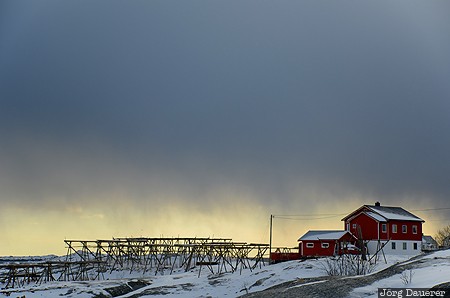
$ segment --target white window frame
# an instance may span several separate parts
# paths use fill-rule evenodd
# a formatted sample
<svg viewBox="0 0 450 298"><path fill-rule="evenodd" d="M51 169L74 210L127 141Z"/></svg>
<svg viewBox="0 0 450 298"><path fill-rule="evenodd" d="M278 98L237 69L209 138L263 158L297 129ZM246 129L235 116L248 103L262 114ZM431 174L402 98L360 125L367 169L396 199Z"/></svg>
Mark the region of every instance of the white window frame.
<svg viewBox="0 0 450 298"><path fill-rule="evenodd" d="M321 243L321 247L325 249L328 248L329 248L329 243Z"/></svg>
<svg viewBox="0 0 450 298"><path fill-rule="evenodd" d="M352 226L353 229L356 229L357 226L356 223L353 223Z"/></svg>
<svg viewBox="0 0 450 298"><path fill-rule="evenodd" d="M405 234L407 233L407 225L402 225L402 233Z"/></svg>
<svg viewBox="0 0 450 298"><path fill-rule="evenodd" d="M413 234L417 234L418 228L417 230L417 225L413 225L412 228L412 230Z"/></svg>
<svg viewBox="0 0 450 298"><path fill-rule="evenodd" d="M392 224L392 233L397 233L397 224Z"/></svg>
<svg viewBox="0 0 450 298"><path fill-rule="evenodd" d="M392 242L391 244L391 248L392 250L396 250L396 242Z"/></svg>
<svg viewBox="0 0 450 298"><path fill-rule="evenodd" d="M385 224L382 224L382 233L387 233L387 224L383 223Z"/></svg>
<svg viewBox="0 0 450 298"><path fill-rule="evenodd" d="M309 242L307 243L306 244L306 248L314 248L314 243Z"/></svg>
<svg viewBox="0 0 450 298"><path fill-rule="evenodd" d="M416 242L413 243L413 248L414 250L418 250L418 243Z"/></svg>
<svg viewBox="0 0 450 298"><path fill-rule="evenodd" d="M403 245L403 250L407 250L407 242L403 242L402 247Z"/></svg>

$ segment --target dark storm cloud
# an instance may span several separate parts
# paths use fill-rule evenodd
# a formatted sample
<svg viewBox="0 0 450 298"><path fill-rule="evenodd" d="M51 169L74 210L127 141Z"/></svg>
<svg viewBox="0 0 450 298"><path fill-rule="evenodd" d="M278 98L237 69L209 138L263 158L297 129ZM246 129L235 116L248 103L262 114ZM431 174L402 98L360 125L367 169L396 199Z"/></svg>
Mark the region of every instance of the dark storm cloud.
<svg viewBox="0 0 450 298"><path fill-rule="evenodd" d="M437 206L449 197L450 96L450 20L445 13L450 8L447 2L386 2L369 3L284 1L206 2L139 1L127 2L72 2L45 1L40 3L3 2L0 14L0 100L2 201L19 193L18 197L48 197L53 193L77 196L81 184L90 192L114 186L128 189L132 197L145 197L150 194L142 188L177 188L189 198L204 196L212 186L231 185L237 189L251 189L264 201L274 198L297 199L298 193L289 193L293 186L314 187L336 193L343 199L350 193L388 198L403 195L433 198Z"/></svg>

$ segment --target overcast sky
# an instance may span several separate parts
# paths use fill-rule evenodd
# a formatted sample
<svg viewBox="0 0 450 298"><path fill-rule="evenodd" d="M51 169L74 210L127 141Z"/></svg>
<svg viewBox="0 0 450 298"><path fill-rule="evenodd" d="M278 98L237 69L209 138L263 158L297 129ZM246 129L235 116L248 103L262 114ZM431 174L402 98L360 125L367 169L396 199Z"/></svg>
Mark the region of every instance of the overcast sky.
<svg viewBox="0 0 450 298"><path fill-rule="evenodd" d="M4 226L12 211L32 217L71 213L104 220L108 216L135 232L142 221L130 222L119 216L125 208L131 214L138 211L151 225L152 212L188 208L194 219L198 216L202 225L214 220L210 211L250 209L265 220L270 213L336 213L336 206L345 212L378 200L387 205L403 206L408 209L450 207L450 17L450 3L446 1L76 1L1 1L0 6L0 198L2 211L0 232L9 242L7 253L12 253L15 225ZM125 232L110 226L103 233ZM51 233L44 224L41 235ZM70 238L73 233L67 230L64 235ZM237 221L241 215L226 220ZM159 231L142 229L145 233Z"/></svg>

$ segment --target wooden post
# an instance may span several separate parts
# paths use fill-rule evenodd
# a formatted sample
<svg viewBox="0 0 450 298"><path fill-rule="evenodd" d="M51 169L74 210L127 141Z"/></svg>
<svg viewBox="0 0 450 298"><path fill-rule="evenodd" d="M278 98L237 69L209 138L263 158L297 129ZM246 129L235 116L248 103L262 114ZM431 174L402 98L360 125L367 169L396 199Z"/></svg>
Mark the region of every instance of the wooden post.
<svg viewBox="0 0 450 298"><path fill-rule="evenodd" d="M368 260L366 256L367 252L363 238L362 233L361 226L359 225L357 225L357 229L358 235L361 251L361 259L364 261Z"/></svg>
<svg viewBox="0 0 450 298"><path fill-rule="evenodd" d="M274 217L271 213L270 218L270 231L269 248L269 264L271 264L271 257L272 241L272 233L273 221L273 217Z"/></svg>

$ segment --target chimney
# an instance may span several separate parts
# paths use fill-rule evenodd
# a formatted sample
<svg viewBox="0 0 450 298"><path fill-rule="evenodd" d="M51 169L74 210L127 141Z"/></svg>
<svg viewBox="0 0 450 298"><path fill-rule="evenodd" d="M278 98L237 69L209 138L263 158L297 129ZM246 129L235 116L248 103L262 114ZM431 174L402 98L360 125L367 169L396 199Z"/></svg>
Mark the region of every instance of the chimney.
<svg viewBox="0 0 450 298"><path fill-rule="evenodd" d="M377 207L381 206L380 202L376 201L378 202L375 202L375 206L377 206Z"/></svg>

